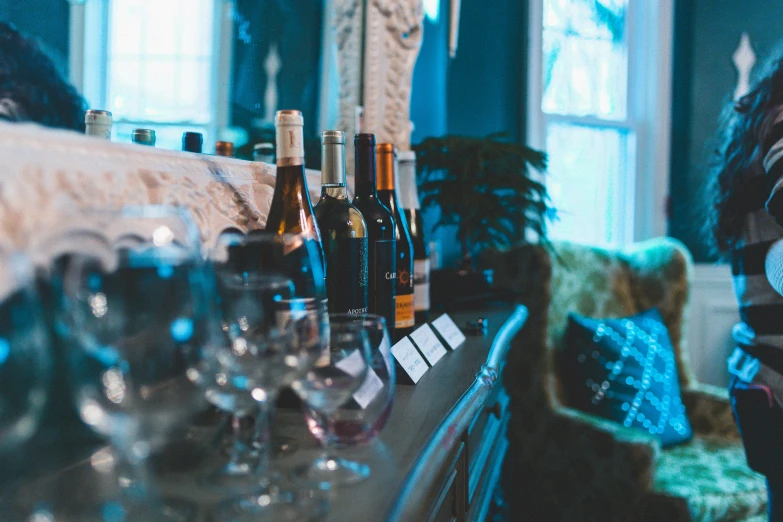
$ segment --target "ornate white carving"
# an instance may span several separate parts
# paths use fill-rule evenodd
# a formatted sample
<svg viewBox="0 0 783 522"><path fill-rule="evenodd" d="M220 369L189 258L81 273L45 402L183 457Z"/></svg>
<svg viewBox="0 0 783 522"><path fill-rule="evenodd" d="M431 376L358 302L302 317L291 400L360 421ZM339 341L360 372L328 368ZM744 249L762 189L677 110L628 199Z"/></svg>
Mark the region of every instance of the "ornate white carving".
<svg viewBox="0 0 783 522"><path fill-rule="evenodd" d="M352 136L358 131L356 123L356 109L361 104L362 38L362 29L363 9L362 0L333 0L332 5L334 10L332 16L334 36L337 49L338 61L339 89L339 108L338 129L345 131L347 136Z"/></svg>
<svg viewBox="0 0 783 522"><path fill-rule="evenodd" d="M70 218L81 209L100 208L118 208L124 205L165 204L184 206L191 211L200 230L205 246L211 246L221 231L231 227L243 230L264 227L274 188L275 165L157 149L127 144L117 144L71 132L48 129L32 125L0 123L0 155L2 167L0 171L0 247L28 250L55 234L66 230ZM307 172L311 197L319 193L318 172Z"/></svg>
<svg viewBox="0 0 783 522"><path fill-rule="evenodd" d="M424 13L421 0L368 0L366 13L363 100L363 131L375 133L379 142L392 142L402 149L410 148L410 100L413 70L423 38L423 21Z"/></svg>
<svg viewBox="0 0 783 522"><path fill-rule="evenodd" d="M750 89L750 74L756 62L756 56L751 44L749 36L747 32L743 32L741 36L739 44L732 56L732 61L737 69L738 75L737 83L734 93L734 100L737 100L746 94Z"/></svg>

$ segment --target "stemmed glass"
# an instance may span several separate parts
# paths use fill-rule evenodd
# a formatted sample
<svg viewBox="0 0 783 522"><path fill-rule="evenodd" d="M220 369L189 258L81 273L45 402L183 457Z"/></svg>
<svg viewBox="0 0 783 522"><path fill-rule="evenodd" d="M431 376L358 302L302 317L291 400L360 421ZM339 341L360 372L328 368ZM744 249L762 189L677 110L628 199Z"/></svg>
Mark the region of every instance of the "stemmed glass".
<svg viewBox="0 0 783 522"><path fill-rule="evenodd" d="M292 387L308 407L316 411L324 418L327 425L323 439L323 453L313 463L294 468L292 478L300 484L325 489L359 482L369 477L371 471L367 465L351 461L335 455L334 443L336 439L335 413L349 401L363 402L368 398L365 384L372 365L372 354L367 327L360 321L341 321L338 317L330 315L329 327L330 331L329 357L321 360L302 378L293 383Z"/></svg>
<svg viewBox="0 0 783 522"><path fill-rule="evenodd" d="M57 327L69 345L71 385L77 409L83 421L98 433L108 436L115 451L109 458L120 473L121 504L113 500L99 507L103 518L108 508L132 520L190 520L197 512L192 504L176 499L157 499L145 465L148 456L162 447L175 431L206 406L202 389L196 384L213 371L210 354L216 347L210 310L213 302L214 281L201 255L198 231L186 211L171 207L126 207L120 211L90 211L86 220L91 224L91 230L74 230L56 241L53 277L58 288Z"/></svg>
<svg viewBox="0 0 783 522"><path fill-rule="evenodd" d="M324 508L318 500L302 494L285 490L275 483L269 472L270 429L269 416L279 391L301 376L323 355L322 342L323 323L318 309L323 295L323 278L314 244L300 236L259 233L247 238L221 243L212 255L217 281L219 304L226 340L225 347L218 352L219 371L210 389L213 396L252 398L258 405L256 446L259 460L255 478L258 491L241 498L228 500L217 507L214 517L220 520L252 520L259 516L267 516L275 520L298 520Z"/></svg>
<svg viewBox="0 0 783 522"><path fill-rule="evenodd" d="M339 447L369 443L378 435L385 425L390 415L394 401L396 382L395 365L391 353L391 343L384 316L370 314L331 314L330 325L346 323L355 324L365 329L369 337L371 354L371 367L361 390L360 401L349 400L327 417L316 409L309 407L305 404L303 408L308 429L321 443L326 443L329 436L332 444ZM334 428L334 433L329 434L330 426Z"/></svg>

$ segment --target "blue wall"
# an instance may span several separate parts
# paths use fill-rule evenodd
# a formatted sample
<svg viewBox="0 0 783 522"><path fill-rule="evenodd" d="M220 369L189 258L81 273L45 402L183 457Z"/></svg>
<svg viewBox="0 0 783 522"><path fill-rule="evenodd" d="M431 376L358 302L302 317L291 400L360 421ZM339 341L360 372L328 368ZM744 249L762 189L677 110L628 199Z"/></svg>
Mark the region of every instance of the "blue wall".
<svg viewBox="0 0 783 522"><path fill-rule="evenodd" d="M69 39L69 3L65 0L0 0L0 20L12 23L27 36L33 37L47 54L51 57L62 74L67 75Z"/></svg>
<svg viewBox="0 0 783 522"><path fill-rule="evenodd" d="M527 0L462 1L459 43L456 59L448 58L448 0L441 0L439 22L425 21L424 40L414 73L411 107L411 116L415 126L411 142L416 143L428 136L440 136L445 134L482 135L498 132L507 132L513 140L520 141L524 138L526 87L526 70ZM429 239L440 242L441 265L452 265L459 260L460 254L453 226L431 231L439 216L438 210L429 210L424 216Z"/></svg>
<svg viewBox="0 0 783 522"><path fill-rule="evenodd" d="M736 84L736 71L730 58L737 47L743 30L749 34L757 58L756 67L761 65L767 55L783 35L783 27L774 21L783 19L783 2L771 2L767 0L690 0L675 2L674 72L673 77L671 183L669 234L683 241L692 251L696 260L702 262L713 259L703 241L700 227L703 222L702 191L707 179L707 168L711 153L715 148L715 135L721 110L730 99Z"/></svg>

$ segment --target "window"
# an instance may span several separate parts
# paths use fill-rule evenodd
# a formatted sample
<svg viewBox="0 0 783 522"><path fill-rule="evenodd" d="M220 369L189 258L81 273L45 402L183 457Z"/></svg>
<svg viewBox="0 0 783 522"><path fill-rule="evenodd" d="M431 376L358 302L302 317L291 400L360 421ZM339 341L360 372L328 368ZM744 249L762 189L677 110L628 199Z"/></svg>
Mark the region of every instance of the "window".
<svg viewBox="0 0 783 522"><path fill-rule="evenodd" d="M530 88L528 137L531 145L544 148L549 156L547 186L559 216L551 231L552 238L601 245L617 245L666 233L665 202L668 183L668 132L670 87L671 1L651 2L635 0L532 0L531 5Z"/></svg>
<svg viewBox="0 0 783 522"><path fill-rule="evenodd" d="M133 128L151 128L156 131L158 148L180 149L182 132L188 130L204 133L205 143L215 142L218 132L227 124L228 96L224 91L226 83L217 79L230 73L230 47L232 24L229 2L222 0L87 0L84 6L73 5L71 10L83 8L84 62L80 84L89 104L95 108L105 108L113 113L115 123L113 133L116 141L129 142Z"/></svg>

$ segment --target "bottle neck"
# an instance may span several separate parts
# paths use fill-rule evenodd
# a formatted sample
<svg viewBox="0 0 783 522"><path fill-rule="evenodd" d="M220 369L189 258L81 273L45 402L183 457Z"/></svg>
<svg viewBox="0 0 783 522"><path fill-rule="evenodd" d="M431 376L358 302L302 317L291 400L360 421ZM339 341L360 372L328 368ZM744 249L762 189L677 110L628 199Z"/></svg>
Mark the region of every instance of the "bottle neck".
<svg viewBox="0 0 783 522"><path fill-rule="evenodd" d="M357 144L355 148L355 172L356 194L359 196L366 196L377 197L376 182L376 158L374 146L361 144Z"/></svg>
<svg viewBox="0 0 783 522"><path fill-rule="evenodd" d="M399 183L399 189L400 203L404 209L419 209L420 205L416 180L415 163L411 162L400 162L398 169Z"/></svg>
<svg viewBox="0 0 783 522"><path fill-rule="evenodd" d="M345 184L322 184L321 191L321 196L330 198L347 200L347 192Z"/></svg>
<svg viewBox="0 0 783 522"><path fill-rule="evenodd" d="M283 123L279 123L276 127L276 163L278 167L287 167L304 166L303 130L301 125Z"/></svg>

